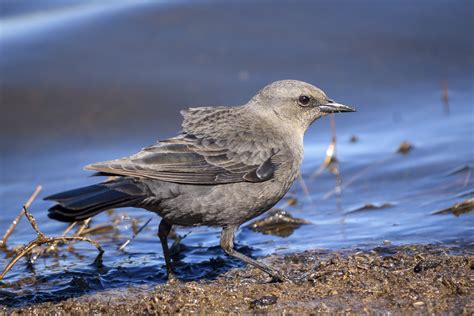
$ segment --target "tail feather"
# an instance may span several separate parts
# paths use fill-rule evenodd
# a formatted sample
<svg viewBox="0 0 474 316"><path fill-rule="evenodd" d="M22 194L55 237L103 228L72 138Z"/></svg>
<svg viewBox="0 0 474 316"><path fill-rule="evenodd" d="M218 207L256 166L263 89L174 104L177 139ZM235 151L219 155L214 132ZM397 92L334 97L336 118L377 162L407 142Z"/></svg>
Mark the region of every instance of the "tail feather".
<svg viewBox="0 0 474 316"><path fill-rule="evenodd" d="M62 192L45 197L44 200L48 200L61 201L67 201L67 200L76 198L79 196L85 197L91 194L96 194L101 191L108 190L106 189L108 188L101 184L95 184L97 185L93 185L79 188Z"/></svg>
<svg viewBox="0 0 474 316"><path fill-rule="evenodd" d="M107 209L120 207L133 206L140 202L146 196L143 187L137 182L132 179L123 178L116 180L63 192L46 197L45 200L53 200L59 203L49 209L48 217L59 221L68 222L83 220L93 216Z"/></svg>

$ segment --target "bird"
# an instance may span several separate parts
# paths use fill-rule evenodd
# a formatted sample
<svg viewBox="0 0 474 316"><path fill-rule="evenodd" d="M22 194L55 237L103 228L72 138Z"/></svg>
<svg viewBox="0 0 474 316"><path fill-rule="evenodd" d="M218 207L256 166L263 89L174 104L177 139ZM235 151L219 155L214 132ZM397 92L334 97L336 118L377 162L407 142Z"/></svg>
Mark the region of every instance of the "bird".
<svg viewBox="0 0 474 316"><path fill-rule="evenodd" d="M48 211L49 218L65 222L81 221L96 215L105 210L112 208L130 207L141 208L158 214L161 218L158 229L158 236L162 246L168 280L175 280L168 244L168 235L174 225L221 227L220 245L226 254L236 258L263 271L277 281L289 281L288 277L276 269L239 252L234 247L235 234L242 224L266 212L282 199L298 176L303 157L303 139L305 132L314 121L331 113L354 112L354 108L333 101L320 89L306 82L295 80L280 80L269 84L260 90L244 105L236 106L196 107L181 111L183 117L182 130L173 137L159 141L133 155L113 160L94 163L86 166L86 170L95 171L94 175L109 177L104 182L55 194L44 199L57 202Z"/></svg>

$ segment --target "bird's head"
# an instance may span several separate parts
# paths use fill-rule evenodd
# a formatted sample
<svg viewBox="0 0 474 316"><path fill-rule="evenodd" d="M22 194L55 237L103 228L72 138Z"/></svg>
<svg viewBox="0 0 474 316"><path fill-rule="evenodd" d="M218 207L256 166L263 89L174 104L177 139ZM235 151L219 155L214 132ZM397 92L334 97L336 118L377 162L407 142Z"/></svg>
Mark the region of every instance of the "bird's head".
<svg viewBox="0 0 474 316"><path fill-rule="evenodd" d="M248 105L256 110L269 117L277 123L280 121L294 127L300 129L304 132L315 120L330 113L349 112L357 111L348 106L335 102L331 99L320 89L312 85L305 82L294 80L283 80L271 83L258 92L251 100Z"/></svg>

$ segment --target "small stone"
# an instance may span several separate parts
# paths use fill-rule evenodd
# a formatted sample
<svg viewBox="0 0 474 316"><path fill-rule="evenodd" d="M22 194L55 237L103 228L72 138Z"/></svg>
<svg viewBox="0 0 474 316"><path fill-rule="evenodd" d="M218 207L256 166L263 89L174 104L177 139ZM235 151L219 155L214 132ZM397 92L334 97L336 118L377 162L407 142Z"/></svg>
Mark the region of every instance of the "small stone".
<svg viewBox="0 0 474 316"><path fill-rule="evenodd" d="M425 305L425 303L421 301L416 301L418 302L414 302L413 305L415 307L420 307Z"/></svg>

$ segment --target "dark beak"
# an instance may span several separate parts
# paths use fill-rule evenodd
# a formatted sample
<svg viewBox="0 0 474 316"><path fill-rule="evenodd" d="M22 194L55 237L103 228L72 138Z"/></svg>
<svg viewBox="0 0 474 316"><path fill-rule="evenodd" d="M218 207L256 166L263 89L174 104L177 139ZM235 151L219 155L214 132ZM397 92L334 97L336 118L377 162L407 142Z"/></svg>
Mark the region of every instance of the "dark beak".
<svg viewBox="0 0 474 316"><path fill-rule="evenodd" d="M320 111L324 113L330 113L349 112L353 112L357 111L355 109L345 105L337 103L331 100L329 100L329 101L327 104L319 106Z"/></svg>

